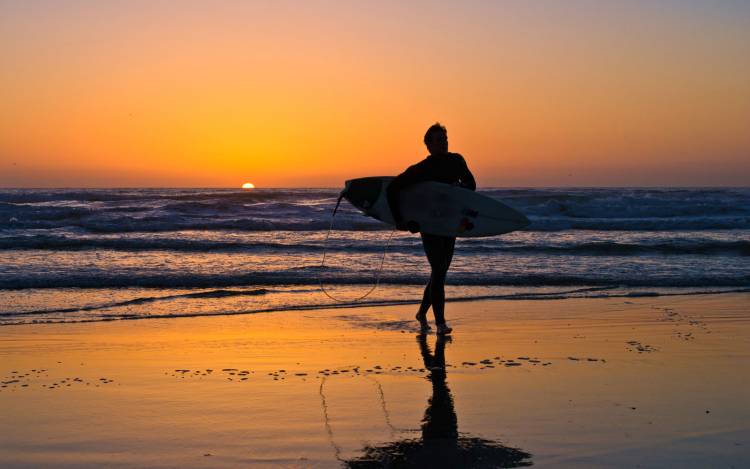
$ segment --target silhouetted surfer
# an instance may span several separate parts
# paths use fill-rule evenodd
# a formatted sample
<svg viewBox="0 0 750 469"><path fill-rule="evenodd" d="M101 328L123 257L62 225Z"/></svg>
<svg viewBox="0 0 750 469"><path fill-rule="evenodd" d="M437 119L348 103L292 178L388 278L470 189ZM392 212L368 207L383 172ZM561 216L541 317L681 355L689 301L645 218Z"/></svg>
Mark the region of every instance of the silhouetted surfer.
<svg viewBox="0 0 750 469"><path fill-rule="evenodd" d="M387 192L388 202L398 229L405 230L415 233L420 231L419 224L412 220L404 220L398 205L399 191L417 182L434 181L449 184L456 184L472 190L476 189L475 179L460 154L448 152L447 129L438 122L429 128L424 137L424 142L430 153L424 160L410 167L391 182ZM416 318L420 324L423 333L430 329L426 315L428 308L432 307L438 334L449 334L452 330L446 323L444 315L445 295L444 290L445 280L453 255L456 237L447 237L421 233L424 249L431 268L431 277L425 288L422 300Z"/></svg>

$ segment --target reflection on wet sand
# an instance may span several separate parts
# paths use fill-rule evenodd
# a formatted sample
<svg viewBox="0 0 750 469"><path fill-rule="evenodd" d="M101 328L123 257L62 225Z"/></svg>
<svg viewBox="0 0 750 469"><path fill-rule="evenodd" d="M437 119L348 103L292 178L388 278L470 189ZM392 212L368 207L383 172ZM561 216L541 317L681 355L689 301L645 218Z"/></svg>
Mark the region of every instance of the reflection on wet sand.
<svg viewBox="0 0 750 469"><path fill-rule="evenodd" d="M531 465L531 455L519 449L504 446L494 441L460 434L452 395L447 383L445 356L445 347L450 337L438 336L433 355L427 342L427 335L419 334L417 339L425 367L429 371L428 378L431 382L433 391L432 396L428 401L421 427L422 437L399 440L378 446L366 446L362 451L364 455L344 462L349 467L359 468L380 467L518 467Z"/></svg>

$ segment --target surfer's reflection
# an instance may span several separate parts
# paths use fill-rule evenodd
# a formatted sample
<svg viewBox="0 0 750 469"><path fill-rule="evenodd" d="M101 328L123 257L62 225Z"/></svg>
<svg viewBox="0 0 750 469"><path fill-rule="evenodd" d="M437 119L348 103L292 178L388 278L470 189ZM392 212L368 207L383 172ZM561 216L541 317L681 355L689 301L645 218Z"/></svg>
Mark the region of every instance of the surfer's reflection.
<svg viewBox="0 0 750 469"><path fill-rule="evenodd" d="M429 371L428 377L431 382L433 393L426 408L422 424L422 435L424 440L442 438L454 440L458 438L457 418L454 407L453 397L447 385L445 354L445 344L452 339L448 336L439 335L435 345L435 353L432 355L424 333L417 336L425 368Z"/></svg>
<svg viewBox="0 0 750 469"><path fill-rule="evenodd" d="M452 338L439 335L435 344L435 353L430 350L426 335L421 334L417 336L420 352L432 386L432 395L428 401L421 427L422 439L403 439L380 446L368 446L363 449L363 456L346 461L349 467L517 467L531 466L530 454L515 448L506 447L494 441L459 434L457 420L452 393L448 388L445 357L445 346Z"/></svg>

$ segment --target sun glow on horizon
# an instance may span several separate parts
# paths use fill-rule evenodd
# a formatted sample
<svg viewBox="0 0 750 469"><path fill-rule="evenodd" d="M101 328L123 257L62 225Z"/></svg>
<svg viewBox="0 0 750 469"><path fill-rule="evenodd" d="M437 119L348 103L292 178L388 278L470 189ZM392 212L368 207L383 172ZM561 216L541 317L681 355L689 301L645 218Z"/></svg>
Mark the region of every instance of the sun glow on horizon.
<svg viewBox="0 0 750 469"><path fill-rule="evenodd" d="M242 185L242 189L254 189L255 187L255 185L254 184L250 182L247 182Z"/></svg>
<svg viewBox="0 0 750 469"><path fill-rule="evenodd" d="M209 8L202 2L114 2L80 1L58 9L48 0L33 3L10 0L0 4L0 187L236 187L237 174L250 174L265 187L338 187L345 179L380 174L397 174L427 155L421 136L435 120L447 125L451 150L462 154L482 187L513 186L748 185L750 141L746 123L750 120L750 2L650 2L541 2L464 2L426 6L410 2L219 2ZM434 35L435 25L450 25L451 34Z"/></svg>

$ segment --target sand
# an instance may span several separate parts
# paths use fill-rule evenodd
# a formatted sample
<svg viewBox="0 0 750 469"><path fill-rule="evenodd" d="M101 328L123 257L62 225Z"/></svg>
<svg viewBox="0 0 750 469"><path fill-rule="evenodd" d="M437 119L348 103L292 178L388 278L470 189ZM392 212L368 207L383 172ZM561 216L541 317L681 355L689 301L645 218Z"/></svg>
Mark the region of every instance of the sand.
<svg viewBox="0 0 750 469"><path fill-rule="evenodd" d="M419 338L413 319L414 306L371 307L245 315L69 324L38 324L0 327L0 464L4 467L77 467L89 465L156 467L292 466L299 467L377 466L386 462L438 467L442 465L574 467L750 467L750 294L538 301L481 301L449 303L446 316L456 329L452 340L438 340L434 334Z"/></svg>

